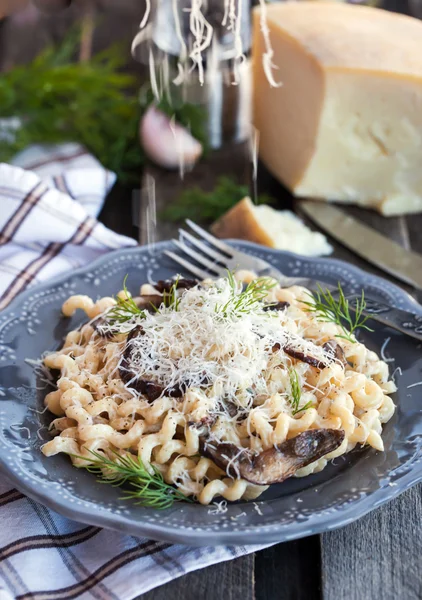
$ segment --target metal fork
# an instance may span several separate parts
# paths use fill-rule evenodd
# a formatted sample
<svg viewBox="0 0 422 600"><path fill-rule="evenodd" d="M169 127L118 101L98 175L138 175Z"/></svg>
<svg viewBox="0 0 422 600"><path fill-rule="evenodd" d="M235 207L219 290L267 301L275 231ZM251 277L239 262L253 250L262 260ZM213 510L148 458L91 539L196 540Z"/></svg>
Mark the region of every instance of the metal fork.
<svg viewBox="0 0 422 600"><path fill-rule="evenodd" d="M201 266L197 266L176 253L169 251L165 251L166 255L199 278L218 277L225 276L228 270L233 271L243 269L252 271L260 277L273 277L279 281L282 286L287 287L294 285L302 285L315 288L317 282L311 279L287 277L281 272L266 261L237 250L215 237L187 218L186 223L204 242L183 229L179 229L179 239L171 240L182 252Z"/></svg>
<svg viewBox="0 0 422 600"><path fill-rule="evenodd" d="M337 288L324 282L307 278L293 278L285 275L266 261L237 250L212 235L187 218L186 223L201 239L199 239L183 229L179 229L179 239L172 239L173 243L189 258L194 260L196 264L171 251L165 251L165 254L178 264L200 279L225 276L228 270L233 271L242 269L251 270L260 277L266 276L276 278L282 287L289 287L295 285L301 285L311 290L315 290L318 284L324 289L330 290L335 298ZM364 313L373 319L406 335L422 341L422 316L398 309L394 307L375 301L369 300ZM353 312L356 296L350 296L349 307Z"/></svg>

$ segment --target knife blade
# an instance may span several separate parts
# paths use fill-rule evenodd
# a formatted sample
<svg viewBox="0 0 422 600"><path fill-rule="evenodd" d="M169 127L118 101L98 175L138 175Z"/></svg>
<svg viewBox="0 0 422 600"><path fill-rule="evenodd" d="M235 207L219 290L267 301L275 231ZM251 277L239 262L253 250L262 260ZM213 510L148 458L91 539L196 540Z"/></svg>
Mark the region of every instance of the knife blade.
<svg viewBox="0 0 422 600"><path fill-rule="evenodd" d="M422 290L422 255L405 249L371 227L350 216L340 209L332 205L320 201L298 200L298 207L315 223L335 239L369 262L418 289Z"/></svg>

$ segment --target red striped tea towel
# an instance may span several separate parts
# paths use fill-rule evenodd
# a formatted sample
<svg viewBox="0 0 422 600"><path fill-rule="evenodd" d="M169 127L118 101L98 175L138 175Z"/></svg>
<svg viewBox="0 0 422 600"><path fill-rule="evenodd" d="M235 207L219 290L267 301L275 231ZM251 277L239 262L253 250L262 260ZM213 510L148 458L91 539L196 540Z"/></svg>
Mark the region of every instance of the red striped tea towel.
<svg viewBox="0 0 422 600"><path fill-rule="evenodd" d="M243 555L261 548L262 546L207 548L194 548L137 538L73 522L29 499L14 489L6 477L0 476L0 600L68 600L75 598L82 600L130 600L151 589L193 570ZM5 307L15 295L27 287L84 264L105 252L137 243L132 239L118 235L106 228L95 219L114 180L114 175L106 171L96 160L74 143L56 147L32 147L20 155L14 163L20 166L0 165L0 306Z"/></svg>

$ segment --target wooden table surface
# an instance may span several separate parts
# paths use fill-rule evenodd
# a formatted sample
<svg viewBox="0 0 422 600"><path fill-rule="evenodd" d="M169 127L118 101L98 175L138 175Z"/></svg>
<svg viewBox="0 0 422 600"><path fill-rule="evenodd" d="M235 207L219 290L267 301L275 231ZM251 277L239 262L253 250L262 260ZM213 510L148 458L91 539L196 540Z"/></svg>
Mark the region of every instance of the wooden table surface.
<svg viewBox="0 0 422 600"><path fill-rule="evenodd" d="M422 535L420 523L422 514L422 486L418 485L395 500L345 528L321 535L276 545L266 550L195 572L141 596L138 600L164 600L170 597L174 600L303 600L420 600L422 596L421 560L422 554ZM244 147L234 146L213 154L181 182L177 175L153 168L148 171L156 180L158 205L162 206L171 202L184 187L195 184L211 188L218 173L227 173L243 181L249 180L250 164ZM43 25L19 22L3 28L0 36L1 62L4 69L26 56L31 57L48 41L59 39L73 17L70 11L63 17L46 18ZM422 215L401 218L385 219L374 213L350 208L350 212L404 246L422 252ZM133 210L139 208L139 194L131 189L116 186L108 198L100 218L110 228L129 235L137 235ZM135 32L143 12L142 1L120 0L116 3L108 2L111 18L101 19L99 36L108 41L124 32ZM268 191L278 200L280 206L290 205L292 201L279 184L261 170L260 177L260 191ZM335 256L371 271L377 270L334 242ZM157 233L158 239L166 239L176 234L176 226L159 221ZM387 5L396 10L406 10L406 0L387 0Z"/></svg>

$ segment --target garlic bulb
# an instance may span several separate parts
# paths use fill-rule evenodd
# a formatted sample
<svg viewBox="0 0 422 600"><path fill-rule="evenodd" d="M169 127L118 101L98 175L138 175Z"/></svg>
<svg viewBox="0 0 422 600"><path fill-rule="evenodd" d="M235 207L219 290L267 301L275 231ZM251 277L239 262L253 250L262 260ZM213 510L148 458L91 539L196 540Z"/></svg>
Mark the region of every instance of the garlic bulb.
<svg viewBox="0 0 422 600"><path fill-rule="evenodd" d="M203 150L201 143L192 136L189 131L152 105L147 110L141 120L140 127L140 137L141 143L148 157L160 166L170 169L189 167L193 166L200 157Z"/></svg>

